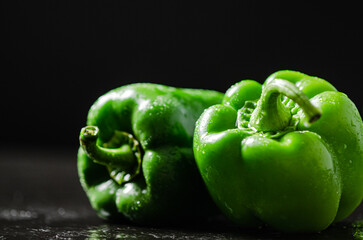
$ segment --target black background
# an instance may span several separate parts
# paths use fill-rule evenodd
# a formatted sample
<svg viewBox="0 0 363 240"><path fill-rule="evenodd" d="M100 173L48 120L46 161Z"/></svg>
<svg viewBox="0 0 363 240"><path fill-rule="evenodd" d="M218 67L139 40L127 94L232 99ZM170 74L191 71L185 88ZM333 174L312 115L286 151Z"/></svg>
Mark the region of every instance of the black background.
<svg viewBox="0 0 363 240"><path fill-rule="evenodd" d="M88 109L98 97L111 89L134 82L151 82L181 87L213 89L224 92L233 84L243 79L254 79L262 83L270 73L283 69L297 70L326 79L351 98L362 114L363 106L360 94L362 74L363 12L362 1L334 1L327 4L317 1L312 3L294 2L283 4L275 1L124 1L21 1L1 1L1 39L6 41L1 44L1 106L1 145L54 146L77 149L79 129L85 124Z"/></svg>

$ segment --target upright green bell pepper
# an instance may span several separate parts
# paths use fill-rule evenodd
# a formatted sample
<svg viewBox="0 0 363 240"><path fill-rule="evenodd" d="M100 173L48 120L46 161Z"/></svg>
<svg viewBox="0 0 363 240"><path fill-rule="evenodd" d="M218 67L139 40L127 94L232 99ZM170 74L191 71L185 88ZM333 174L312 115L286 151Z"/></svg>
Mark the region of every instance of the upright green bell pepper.
<svg viewBox="0 0 363 240"><path fill-rule="evenodd" d="M213 199L225 215L242 226L249 227L267 224L279 230L294 232L312 232L324 230L332 223L343 219L350 215L360 203L363 197L363 123L358 111L352 101L344 94L338 91L329 83L321 78L313 77L294 71L280 71L271 75L262 86L257 82L250 80L241 81L233 86L227 91L222 104L212 106L203 113L197 122L194 138L194 152L198 168Z"/></svg>
<svg viewBox="0 0 363 240"><path fill-rule="evenodd" d="M91 204L100 217L110 219L126 219L138 224L163 224L195 219L206 216L213 211L214 203L210 198L201 178L195 163L192 146L192 140L196 121L204 109L214 104L221 103L224 94L215 91L177 88L154 84L141 83L128 85L113 90L98 99L91 108L88 115L87 127L83 128L80 134L80 147L78 155L78 171L81 184L88 196Z"/></svg>

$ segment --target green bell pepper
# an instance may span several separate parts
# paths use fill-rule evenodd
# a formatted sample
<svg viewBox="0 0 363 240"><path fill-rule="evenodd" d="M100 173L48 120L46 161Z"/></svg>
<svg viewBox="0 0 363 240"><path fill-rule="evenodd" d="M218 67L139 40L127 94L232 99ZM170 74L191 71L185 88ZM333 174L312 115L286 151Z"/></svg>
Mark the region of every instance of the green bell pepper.
<svg viewBox="0 0 363 240"><path fill-rule="evenodd" d="M314 232L323 230L333 223L342 220L351 214L360 203L363 197L363 126L361 117L353 102L344 94L338 91L329 83L321 78L313 77L294 71L280 71L271 75L262 86L253 80L244 80L234 85L227 91L222 104L212 106L205 111L197 121L194 138L194 152L197 165L209 191L215 202L225 215L243 227L261 226L266 224L281 231L300 232Z"/></svg>
<svg viewBox="0 0 363 240"><path fill-rule="evenodd" d="M213 212L214 205L203 183L195 163L192 146L192 140L196 121L205 108L221 102L224 94L215 91L205 90L175 88L156 84L139 83L128 85L115 89L100 97L91 108L88 115L87 126L80 131L80 148L78 154L78 171L81 184L88 196L90 203L100 217L108 219L125 219L135 223L152 225L173 223L182 221L186 219L190 220L204 217Z"/></svg>

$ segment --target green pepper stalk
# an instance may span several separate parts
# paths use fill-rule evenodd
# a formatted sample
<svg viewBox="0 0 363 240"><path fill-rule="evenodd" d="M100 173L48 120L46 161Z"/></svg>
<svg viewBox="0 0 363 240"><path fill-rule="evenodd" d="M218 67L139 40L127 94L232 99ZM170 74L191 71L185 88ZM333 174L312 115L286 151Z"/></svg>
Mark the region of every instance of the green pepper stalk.
<svg viewBox="0 0 363 240"><path fill-rule="evenodd" d="M362 201L363 195L363 122L353 102L344 94L338 91L325 80L294 71L280 71L271 75L262 86L253 80L244 80L232 86L226 93L222 103L210 107L202 114L197 122L194 137L194 153L199 171L213 199L220 209L227 217L243 227L255 227L267 224L281 231L294 232L318 232L350 215Z"/></svg>
<svg viewBox="0 0 363 240"><path fill-rule="evenodd" d="M311 103L304 93L298 89L295 85L286 80L280 79L274 79L264 86L261 96L256 108L252 114L250 121L250 126L258 131L269 132L284 130L290 123L292 115L289 109L287 109L281 100L281 94L292 100L303 110L310 124L318 120L322 113L314 106Z"/></svg>
<svg viewBox="0 0 363 240"><path fill-rule="evenodd" d="M78 171L81 184L87 195L92 206L100 217L115 220L125 220L140 224L153 225L184 223L204 219L218 212L209 196L196 167L192 146L193 136L196 121L202 112L208 107L222 102L223 94L214 91L176 88L155 84L140 83L123 86L113 90L100 97L91 107L87 119L87 126L80 131L80 148L78 154Z"/></svg>
<svg viewBox="0 0 363 240"><path fill-rule="evenodd" d="M99 136L99 129L94 126L88 126L83 128L82 129L80 135L80 144L89 157L95 162L101 165L108 167L111 177L119 184L132 180L135 177L140 173L142 153L139 142L129 133L116 131L112 141L114 146L116 141L120 147L116 148L108 148L102 147L97 144L97 140Z"/></svg>

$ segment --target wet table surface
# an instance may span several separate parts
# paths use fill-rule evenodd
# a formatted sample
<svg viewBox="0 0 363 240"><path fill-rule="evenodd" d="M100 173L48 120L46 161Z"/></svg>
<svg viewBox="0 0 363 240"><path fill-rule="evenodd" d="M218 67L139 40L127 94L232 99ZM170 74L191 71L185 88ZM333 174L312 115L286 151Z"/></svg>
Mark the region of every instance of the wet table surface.
<svg viewBox="0 0 363 240"><path fill-rule="evenodd" d="M219 218L212 221L191 226L166 227L160 228L137 226L125 223L112 223L99 219L92 210L86 197L78 181L76 165L76 149L70 150L59 149L17 148L0 148L0 239L143 239L363 239L363 206L359 207L348 219L341 223L334 225L319 233L311 234L283 234L267 228L250 231L242 230Z"/></svg>

